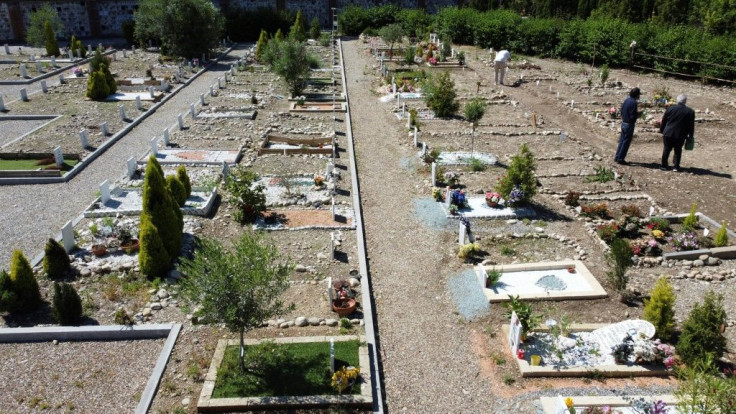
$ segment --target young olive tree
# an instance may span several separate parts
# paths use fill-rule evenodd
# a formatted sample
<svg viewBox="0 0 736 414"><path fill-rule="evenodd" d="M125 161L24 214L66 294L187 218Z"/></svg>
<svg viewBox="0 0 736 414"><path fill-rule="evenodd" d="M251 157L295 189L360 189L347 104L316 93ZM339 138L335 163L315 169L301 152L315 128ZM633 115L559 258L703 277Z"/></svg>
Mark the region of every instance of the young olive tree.
<svg viewBox="0 0 736 414"><path fill-rule="evenodd" d="M266 61L271 64L273 72L282 77L293 97L298 96L304 88L310 69L310 62L308 52L304 43L291 39L287 39L280 41L274 39L268 43L266 57Z"/></svg>
<svg viewBox="0 0 736 414"><path fill-rule="evenodd" d="M486 107L485 101L480 97L476 97L466 104L464 112L466 120L472 123L471 148L471 158L474 154L474 134L479 120L483 117L485 113Z"/></svg>
<svg viewBox="0 0 736 414"><path fill-rule="evenodd" d="M240 339L240 369L246 371L244 355L244 336L247 331L260 326L263 321L292 309L293 305L286 306L279 298L280 294L289 287L288 278L292 268L288 260L281 257L273 243L264 240L259 233L246 230L229 251L217 239L203 239L200 243L193 259L182 260L181 270L189 277L183 279L183 292L194 302L201 306L200 314L212 322L222 323L233 332L238 332Z"/></svg>
<svg viewBox="0 0 736 414"><path fill-rule="evenodd" d="M393 23L395 24L390 24L381 28L378 33L384 42L389 45L389 57L393 57L393 50L394 44L401 41L403 37L404 33L402 26L397 23Z"/></svg>

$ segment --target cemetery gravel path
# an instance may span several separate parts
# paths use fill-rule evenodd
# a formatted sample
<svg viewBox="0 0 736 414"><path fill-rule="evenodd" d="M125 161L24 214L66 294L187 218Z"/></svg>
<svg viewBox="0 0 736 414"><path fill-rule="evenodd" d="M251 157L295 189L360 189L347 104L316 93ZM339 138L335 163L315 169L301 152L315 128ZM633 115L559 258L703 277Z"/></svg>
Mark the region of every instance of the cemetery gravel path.
<svg viewBox="0 0 736 414"><path fill-rule="evenodd" d="M239 45L190 84L182 89L170 100L128 133L69 182L60 184L0 186L0 269L8 267L13 250L21 249L29 259L42 252L45 242L48 238L59 234L63 225L79 215L94 199L100 183L107 179L112 182L122 177L125 172L125 161L131 157L139 158L149 147L149 141L154 136L161 135L164 128L174 125L178 114L188 111L190 103L198 101L200 93L204 93L238 58L244 54L247 48L243 45ZM185 124L190 122L190 117L185 117Z"/></svg>
<svg viewBox="0 0 736 414"><path fill-rule="evenodd" d="M471 347L469 329L460 321L446 285L447 265L439 234L422 226L413 215L413 198L425 196L424 186L417 186L417 174L400 168L400 158L413 156L413 149L406 145L409 140L397 121L384 105L377 107L378 99L370 90L372 74L362 75L368 59L359 51L358 41L344 41L343 46L357 163L360 180L370 277L376 302L378 331L384 375L387 408L389 412L471 413L488 411L494 401L487 382L480 376L480 367Z"/></svg>

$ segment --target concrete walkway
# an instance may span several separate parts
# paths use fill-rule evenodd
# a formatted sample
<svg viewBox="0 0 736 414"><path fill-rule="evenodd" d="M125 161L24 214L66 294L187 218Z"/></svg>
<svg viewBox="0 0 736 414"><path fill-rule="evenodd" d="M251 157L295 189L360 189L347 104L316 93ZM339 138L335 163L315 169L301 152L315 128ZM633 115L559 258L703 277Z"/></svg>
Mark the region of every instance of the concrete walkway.
<svg viewBox="0 0 736 414"><path fill-rule="evenodd" d="M41 252L47 239L58 234L62 226L68 221L78 216L94 198L100 183L106 180L115 181L125 173L125 161L131 157L139 158L150 146L149 142L152 137L161 135L164 128L174 126L178 114L188 111L190 104L199 100L199 95L209 91L209 87L240 57L245 53L246 47L241 45L236 47L226 56L186 87L103 154L76 177L67 183L61 184L10 186L0 186L0 269L7 268L14 249L22 249L29 259Z"/></svg>

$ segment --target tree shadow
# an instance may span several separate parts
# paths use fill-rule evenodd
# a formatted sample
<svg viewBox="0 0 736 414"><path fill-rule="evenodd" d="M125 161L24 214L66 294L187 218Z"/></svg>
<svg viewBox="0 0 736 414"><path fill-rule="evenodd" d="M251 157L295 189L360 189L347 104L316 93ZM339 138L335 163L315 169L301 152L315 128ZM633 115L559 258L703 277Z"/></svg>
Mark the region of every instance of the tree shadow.
<svg viewBox="0 0 736 414"><path fill-rule="evenodd" d="M569 222L573 221L572 217L567 216L550 209L546 206L541 204L532 203L531 206L537 213L537 219L541 219L547 221L556 221Z"/></svg>
<svg viewBox="0 0 736 414"><path fill-rule="evenodd" d="M349 255L345 252L337 251L337 249L334 253L334 259L342 263L349 263L348 256Z"/></svg>

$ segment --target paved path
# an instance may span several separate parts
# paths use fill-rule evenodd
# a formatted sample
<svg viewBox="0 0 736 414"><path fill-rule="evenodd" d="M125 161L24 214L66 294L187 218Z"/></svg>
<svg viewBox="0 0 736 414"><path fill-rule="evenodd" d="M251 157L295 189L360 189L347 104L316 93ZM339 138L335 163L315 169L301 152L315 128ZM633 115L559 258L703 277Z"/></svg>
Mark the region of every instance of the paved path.
<svg viewBox="0 0 736 414"><path fill-rule="evenodd" d="M208 91L210 86L228 69L232 63L245 53L246 47L241 45L180 91L170 100L120 140L69 182L60 184L9 186L0 186L0 269L7 268L13 249L22 249L29 259L42 251L45 241L50 237L58 234L65 223L79 215L93 200L101 182L105 180L116 180L125 174L125 160L131 157L140 157L149 147L149 141L154 136L161 135L164 128L175 125L177 114L188 111L190 103L198 101L200 94Z"/></svg>

